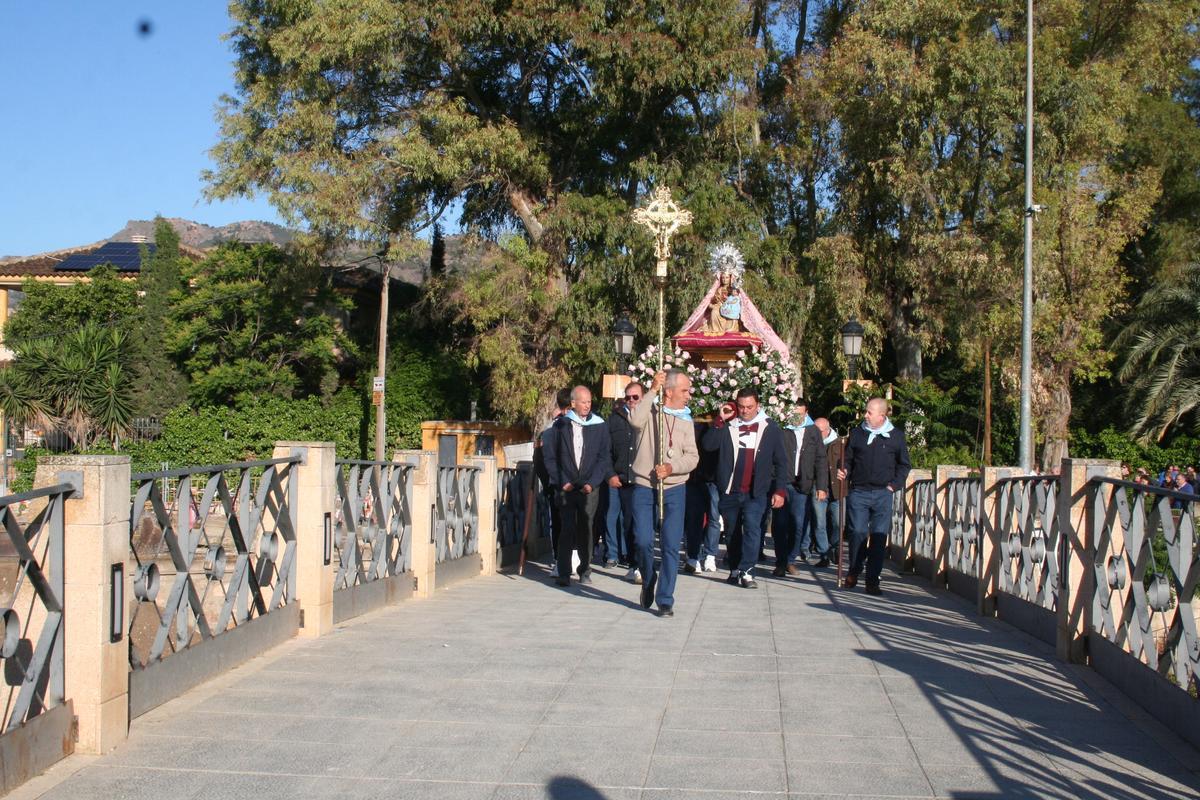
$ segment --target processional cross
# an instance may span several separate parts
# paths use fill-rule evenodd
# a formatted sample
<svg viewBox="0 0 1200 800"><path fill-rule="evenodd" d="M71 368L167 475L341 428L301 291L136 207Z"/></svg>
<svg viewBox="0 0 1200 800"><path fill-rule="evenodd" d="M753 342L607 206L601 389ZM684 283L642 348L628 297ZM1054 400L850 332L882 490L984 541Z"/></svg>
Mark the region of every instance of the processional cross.
<svg viewBox="0 0 1200 800"><path fill-rule="evenodd" d="M670 245L672 236L682 228L690 225L693 219L691 212L678 206L672 199L670 187L660 186L655 189L649 202L644 206L633 211L632 220L637 224L645 226L655 236L655 255L657 260L654 281L658 289L658 368L661 373L665 368L664 327L664 291L668 264L671 254ZM670 458L672 454L664 446L665 426L661 418L664 401L659 403L658 448L660 456ZM660 526L663 518L663 482L658 480L658 505Z"/></svg>

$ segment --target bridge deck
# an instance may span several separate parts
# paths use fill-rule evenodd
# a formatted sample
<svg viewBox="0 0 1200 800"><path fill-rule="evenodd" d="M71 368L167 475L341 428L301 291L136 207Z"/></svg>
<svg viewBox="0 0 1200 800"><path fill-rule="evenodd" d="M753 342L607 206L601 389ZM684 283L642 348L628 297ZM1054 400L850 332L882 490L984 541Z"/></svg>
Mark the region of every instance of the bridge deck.
<svg viewBox="0 0 1200 800"><path fill-rule="evenodd" d="M1056 662L1048 648L1000 623L980 620L962 600L887 574L883 599L835 589L832 572L783 581L763 578L757 591L734 588L711 576L679 577L676 617L661 620L636 606L637 588L601 573L589 589L558 590L537 565L525 577L493 576L461 584L427 601L411 601L360 619L319 640L295 640L135 721L128 742L107 758L70 759L11 797L71 798L415 798L552 798L556 800L759 800L771 797L1174 797L1200 796L1200 755L1148 719L1091 672Z"/></svg>

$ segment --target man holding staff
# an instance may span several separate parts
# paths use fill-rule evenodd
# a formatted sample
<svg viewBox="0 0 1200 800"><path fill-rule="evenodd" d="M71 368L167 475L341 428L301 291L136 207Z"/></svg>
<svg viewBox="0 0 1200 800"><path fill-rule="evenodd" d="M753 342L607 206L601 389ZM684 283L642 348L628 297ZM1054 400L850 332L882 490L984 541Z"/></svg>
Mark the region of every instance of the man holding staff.
<svg viewBox="0 0 1200 800"><path fill-rule="evenodd" d="M691 395L691 380L684 371L672 369L657 374L644 399L632 408L629 420L637 435L637 446L632 465L634 479L632 505L633 509L636 564L643 578L640 600L642 607L648 609L657 602L660 617L673 617L674 592L679 566L680 547L683 535L686 500L686 480L699 461L692 418L688 405ZM654 548L655 518L655 500L661 483L662 490L661 539L661 571L656 569ZM650 402L661 391L661 403Z"/></svg>

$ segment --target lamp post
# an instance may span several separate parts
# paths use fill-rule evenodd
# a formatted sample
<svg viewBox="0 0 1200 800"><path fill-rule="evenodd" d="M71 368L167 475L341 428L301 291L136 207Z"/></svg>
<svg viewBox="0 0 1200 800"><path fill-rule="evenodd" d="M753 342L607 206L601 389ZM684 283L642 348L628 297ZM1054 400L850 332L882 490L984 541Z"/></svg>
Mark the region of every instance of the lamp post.
<svg viewBox="0 0 1200 800"><path fill-rule="evenodd" d="M612 331L615 344L615 348L618 358L618 372L622 375L626 374L629 356L632 352L636 330L626 313L622 313L614 324Z"/></svg>
<svg viewBox="0 0 1200 800"><path fill-rule="evenodd" d="M843 353L847 360L849 377L851 381L857 380L858 374L858 360L861 354L861 348L865 330L853 315L840 329Z"/></svg>
<svg viewBox="0 0 1200 800"><path fill-rule="evenodd" d="M1033 201L1033 53L1034 35L1033 0L1027 0L1026 41L1026 91L1024 251L1022 306L1020 383L1019 450L1019 467L1026 473L1031 472L1033 463L1032 414L1031 386L1032 380L1032 352L1033 276L1032 257L1034 216L1040 209Z"/></svg>

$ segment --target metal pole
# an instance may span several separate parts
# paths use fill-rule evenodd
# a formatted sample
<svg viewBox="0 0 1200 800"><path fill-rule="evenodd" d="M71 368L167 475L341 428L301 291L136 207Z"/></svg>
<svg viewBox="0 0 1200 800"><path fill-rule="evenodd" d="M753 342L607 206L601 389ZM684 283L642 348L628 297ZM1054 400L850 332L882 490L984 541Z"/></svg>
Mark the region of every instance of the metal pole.
<svg viewBox="0 0 1200 800"><path fill-rule="evenodd" d="M1024 266L1022 308L1019 445L1019 467L1027 473L1032 470L1032 433L1031 412L1033 277L1032 259L1034 210L1033 188L1033 0L1027 0L1026 61L1025 183L1024 240Z"/></svg>
<svg viewBox="0 0 1200 800"><path fill-rule="evenodd" d="M656 280L658 287L658 337L659 359L658 372L665 372L665 365L664 338L665 338L664 323L665 310L664 295L665 279ZM658 418L658 450L660 463L666 463L665 458L666 453L665 440L665 424L663 408L665 404L665 386L660 387ZM657 482L658 496L658 517L660 530L662 525L664 516L664 482L660 478ZM665 274L665 263L659 265L659 272Z"/></svg>
<svg viewBox="0 0 1200 800"><path fill-rule="evenodd" d="M385 379L386 371L387 328L388 322L388 298L390 278L390 268L381 256L378 260L381 271L380 311L378 341L377 364L377 375ZM386 390L376 408L376 428L374 461L385 461L386 431Z"/></svg>

